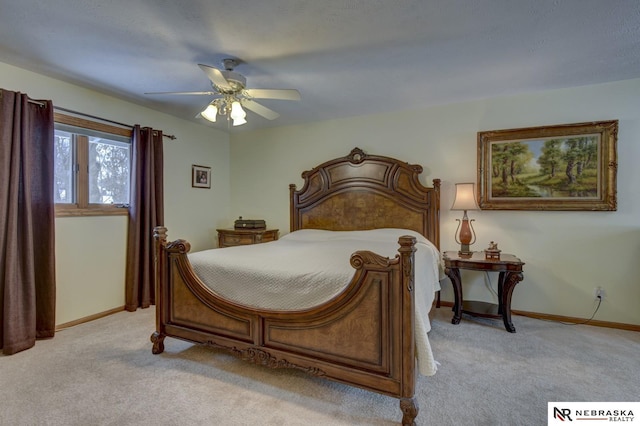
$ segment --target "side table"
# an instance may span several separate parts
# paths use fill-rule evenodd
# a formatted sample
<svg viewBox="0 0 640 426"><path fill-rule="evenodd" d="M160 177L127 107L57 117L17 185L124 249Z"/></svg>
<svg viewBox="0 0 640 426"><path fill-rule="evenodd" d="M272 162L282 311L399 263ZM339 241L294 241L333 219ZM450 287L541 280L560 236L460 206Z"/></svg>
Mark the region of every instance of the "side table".
<svg viewBox="0 0 640 426"><path fill-rule="evenodd" d="M486 260L483 251L476 252L470 257L462 257L455 251L448 251L443 254L446 275L450 278L453 286L455 300L453 308L454 315L452 319L452 324L459 324L463 312L476 316L492 318L502 318L507 331L512 333L516 331L511 319L511 304L512 294L516 284L523 280L523 262L514 255L501 253L500 260ZM499 272L498 291L498 305L479 301L464 301L463 296L460 269L483 271L492 271Z"/></svg>

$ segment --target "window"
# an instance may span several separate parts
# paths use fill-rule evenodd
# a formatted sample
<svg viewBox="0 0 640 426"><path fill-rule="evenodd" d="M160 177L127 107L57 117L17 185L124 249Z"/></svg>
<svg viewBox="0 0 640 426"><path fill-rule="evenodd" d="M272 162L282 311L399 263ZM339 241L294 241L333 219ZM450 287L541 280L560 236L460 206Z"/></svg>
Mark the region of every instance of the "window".
<svg viewBox="0 0 640 426"><path fill-rule="evenodd" d="M61 114L55 113L55 164L54 199L58 216L126 214L130 195L131 153L131 130L116 127Z"/></svg>

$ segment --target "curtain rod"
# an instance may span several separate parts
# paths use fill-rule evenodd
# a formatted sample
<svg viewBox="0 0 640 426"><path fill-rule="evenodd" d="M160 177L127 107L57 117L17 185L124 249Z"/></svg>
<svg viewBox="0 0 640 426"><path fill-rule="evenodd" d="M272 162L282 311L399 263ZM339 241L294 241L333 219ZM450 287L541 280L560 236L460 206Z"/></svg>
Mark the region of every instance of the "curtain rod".
<svg viewBox="0 0 640 426"><path fill-rule="evenodd" d="M134 126L131 125L114 121L91 115L84 113L68 109L62 107L58 107L54 106L54 110L66 112L86 117L117 125L128 128L132 128ZM36 100L28 99L28 102L43 107L45 106L45 103ZM163 132L163 137L169 138L169 139L173 140L177 139L175 135L165 134Z"/></svg>
<svg viewBox="0 0 640 426"><path fill-rule="evenodd" d="M54 106L54 110L61 111L86 117L117 125L124 127L130 128L134 127L131 125L95 116L80 112L61 107ZM169 139L173 140L177 139L175 135L165 134L163 132L163 137L169 138Z"/></svg>

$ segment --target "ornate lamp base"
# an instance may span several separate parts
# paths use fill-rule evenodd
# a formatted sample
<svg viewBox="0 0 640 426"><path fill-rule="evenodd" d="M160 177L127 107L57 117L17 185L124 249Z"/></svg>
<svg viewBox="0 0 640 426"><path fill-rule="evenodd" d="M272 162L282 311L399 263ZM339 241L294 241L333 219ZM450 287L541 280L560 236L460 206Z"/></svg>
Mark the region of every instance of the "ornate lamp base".
<svg viewBox="0 0 640 426"><path fill-rule="evenodd" d="M474 252L470 250L470 245L468 244L461 244L461 249L458 251L458 255L463 258L468 258L472 257L473 253Z"/></svg>

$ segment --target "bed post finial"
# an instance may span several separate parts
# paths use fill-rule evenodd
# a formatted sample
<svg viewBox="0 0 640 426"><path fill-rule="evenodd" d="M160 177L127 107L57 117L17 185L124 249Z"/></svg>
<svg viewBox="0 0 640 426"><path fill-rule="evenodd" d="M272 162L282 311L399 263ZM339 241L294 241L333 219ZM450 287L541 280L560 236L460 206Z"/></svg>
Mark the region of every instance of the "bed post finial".
<svg viewBox="0 0 640 426"><path fill-rule="evenodd" d="M162 247L166 245L167 237L167 228L163 226L156 226L153 230L153 236L155 243L155 252L154 261L156 265L156 272L158 267L158 263L161 255Z"/></svg>
<svg viewBox="0 0 640 426"><path fill-rule="evenodd" d="M155 226L153 232L153 236L155 240L166 241L167 232L167 228L163 226Z"/></svg>
<svg viewBox="0 0 640 426"><path fill-rule="evenodd" d="M416 251L415 245L417 241L416 237L404 235L400 237L398 242L400 246L399 250L398 250L402 258L405 276L412 277L413 268L414 254ZM411 291L413 287L413 282L408 282L409 288Z"/></svg>

